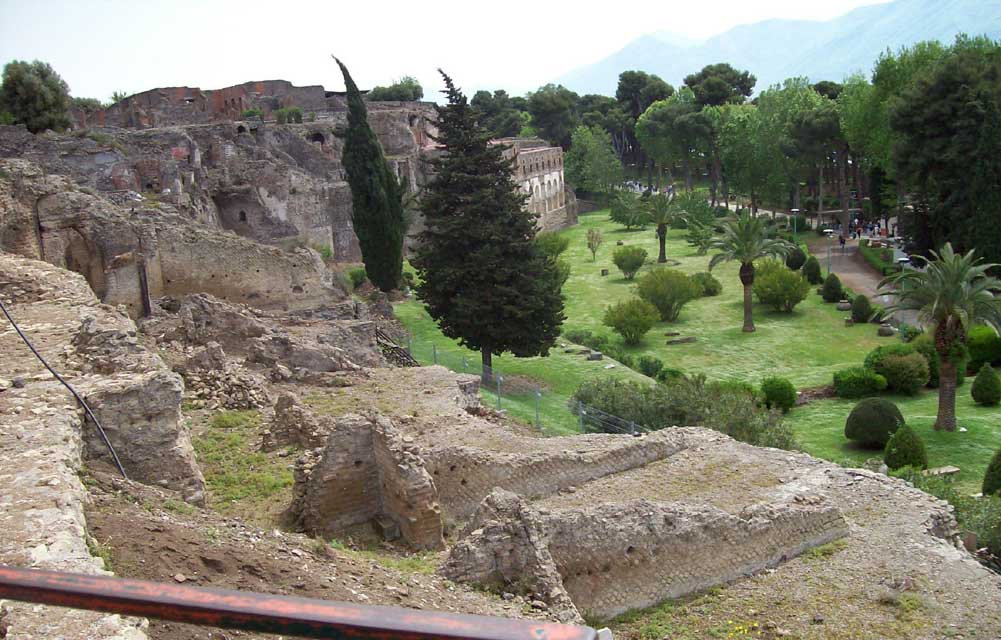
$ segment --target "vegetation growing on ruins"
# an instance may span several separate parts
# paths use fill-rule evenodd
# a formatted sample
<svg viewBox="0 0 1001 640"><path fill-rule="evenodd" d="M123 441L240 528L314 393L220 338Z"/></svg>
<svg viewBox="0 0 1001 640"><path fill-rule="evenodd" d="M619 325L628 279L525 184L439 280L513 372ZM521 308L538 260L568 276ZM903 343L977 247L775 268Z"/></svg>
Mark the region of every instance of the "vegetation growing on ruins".
<svg viewBox="0 0 1001 640"><path fill-rule="evenodd" d="M345 66L338 60L348 94L348 120L342 160L352 195L352 220L359 243L368 278L375 286L384 291L396 289L401 282L403 241L406 230L403 201L405 190L386 161L381 145L368 123L366 107L359 91Z"/></svg>
<svg viewBox="0 0 1001 640"><path fill-rule="evenodd" d="M476 123L476 112L445 72L441 72L447 89L448 104L437 108L438 140L446 152L432 161L435 175L426 187L421 207L426 222L412 263L421 279L415 291L445 335L459 340L461 344L480 351L484 380L491 380L492 355L509 351L517 356L545 355L556 342L564 318L561 275L554 262L535 244L535 218L523 210L524 196L512 178L512 165L504 159L502 147L489 144L490 135Z"/></svg>
<svg viewBox="0 0 1001 640"><path fill-rule="evenodd" d="M71 125L66 113L71 103L68 86L49 64L37 60L30 62L16 60L5 64L2 85L0 85L0 114L7 114L6 120L13 124L24 124L31 132L36 133L49 129L60 131Z"/></svg>
<svg viewBox="0 0 1001 640"><path fill-rule="evenodd" d="M366 99L370 101L420 101L424 96L423 89L419 82L413 76L404 76L388 86L377 86L372 88L366 95Z"/></svg>

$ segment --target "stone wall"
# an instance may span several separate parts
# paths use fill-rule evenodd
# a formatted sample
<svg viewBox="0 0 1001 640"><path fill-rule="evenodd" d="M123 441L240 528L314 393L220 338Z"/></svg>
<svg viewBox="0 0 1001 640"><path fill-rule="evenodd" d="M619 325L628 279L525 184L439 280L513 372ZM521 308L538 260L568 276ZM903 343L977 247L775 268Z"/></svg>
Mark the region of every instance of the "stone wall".
<svg viewBox="0 0 1001 640"><path fill-rule="evenodd" d="M579 446L571 438L563 439L568 449L524 454L491 451L483 448L442 446L431 449L427 456L429 470L434 478L445 513L454 520L464 520L474 512L482 500L495 488L501 488L529 498L540 498L588 481L642 466L669 457L684 447L668 429L640 437L610 435L603 437L598 445Z"/></svg>
<svg viewBox="0 0 1001 640"><path fill-rule="evenodd" d="M321 453L307 453L297 463L295 474L295 495L290 512L305 531L330 537L354 526L371 523L380 527L388 538L401 537L414 548L439 549L443 547L441 514L436 487L430 475L426 472L420 450L410 439L400 435L391 422L383 416L364 417L349 414L337 420Z"/></svg>
<svg viewBox="0 0 1001 640"><path fill-rule="evenodd" d="M464 536L453 548L441 571L451 579L518 590L545 600L570 621L580 621L581 615L606 619L633 609L643 608L746 576L802 553L806 549L845 536L849 530L839 511L820 497L813 496L784 503L754 504L735 516L708 505L664 504L642 500L557 512L535 510L518 497L499 490L490 495L467 528Z"/></svg>

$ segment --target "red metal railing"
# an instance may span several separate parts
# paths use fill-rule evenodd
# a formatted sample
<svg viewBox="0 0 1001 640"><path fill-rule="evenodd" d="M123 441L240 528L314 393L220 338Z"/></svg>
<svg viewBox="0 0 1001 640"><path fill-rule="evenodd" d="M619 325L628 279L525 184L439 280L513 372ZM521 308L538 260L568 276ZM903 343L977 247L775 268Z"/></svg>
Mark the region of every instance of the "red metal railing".
<svg viewBox="0 0 1001 640"><path fill-rule="evenodd" d="M386 640L427 638L434 639L515 640L596 640L597 634L593 628L544 622L416 610L384 606L365 606L323 600L187 586L130 579L26 569L0 565L0 598L225 628L318 638L375 638Z"/></svg>

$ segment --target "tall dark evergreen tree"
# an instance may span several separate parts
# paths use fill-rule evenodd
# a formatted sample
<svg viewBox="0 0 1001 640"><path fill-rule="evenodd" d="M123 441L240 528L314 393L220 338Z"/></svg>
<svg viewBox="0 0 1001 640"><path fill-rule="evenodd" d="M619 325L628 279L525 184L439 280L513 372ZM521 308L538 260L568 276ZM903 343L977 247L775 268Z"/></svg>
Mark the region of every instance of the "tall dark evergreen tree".
<svg viewBox="0 0 1001 640"><path fill-rule="evenodd" d="M403 204L404 188L386 161L380 144L368 123L365 104L357 87L343 63L335 58L342 72L347 92L348 112L342 159L352 196L352 223L358 239L368 279L383 292L397 288L402 276L402 251L406 227Z"/></svg>
<svg viewBox="0 0 1001 640"><path fill-rule="evenodd" d="M448 105L437 107L438 140L444 148L444 154L432 161L435 177L426 185L421 205L426 224L413 262L421 279L416 292L445 335L481 352L485 382L491 379L492 355L508 352L518 356L546 355L558 336L564 317L559 274L534 243L536 216L523 211L524 197L513 178L513 165L503 156L504 147L489 144L490 134L476 124L477 113L447 75L439 70L445 82Z"/></svg>

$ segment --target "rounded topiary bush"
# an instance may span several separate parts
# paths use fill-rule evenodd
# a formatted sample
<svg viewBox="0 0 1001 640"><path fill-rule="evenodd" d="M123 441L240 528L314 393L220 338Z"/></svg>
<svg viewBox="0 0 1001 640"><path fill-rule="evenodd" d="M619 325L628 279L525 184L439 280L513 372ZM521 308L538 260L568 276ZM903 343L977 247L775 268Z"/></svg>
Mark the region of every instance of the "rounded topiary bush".
<svg viewBox="0 0 1001 640"><path fill-rule="evenodd" d="M1001 364L1001 338L990 327L980 325L969 329L967 340L967 346L969 354L969 364L973 371L979 372L983 364Z"/></svg>
<svg viewBox="0 0 1001 640"><path fill-rule="evenodd" d="M866 367L852 367L834 372L833 380L835 391L839 397L848 398L859 398L876 395L887 388L887 381L885 377Z"/></svg>
<svg viewBox="0 0 1001 640"><path fill-rule="evenodd" d="M843 298L844 292L840 279L835 274L830 273L824 281L821 292L823 300L830 303L837 302Z"/></svg>
<svg viewBox="0 0 1001 640"><path fill-rule="evenodd" d="M982 491L985 496L995 494L1001 495L1001 447L995 453L987 468L982 487Z"/></svg>
<svg viewBox="0 0 1001 640"><path fill-rule="evenodd" d="M699 272L692 275L691 279L698 283L702 289L702 296L714 296L719 295L722 291L722 284L717 278L708 272Z"/></svg>
<svg viewBox="0 0 1001 640"><path fill-rule="evenodd" d="M845 427L845 434L846 438L865 446L884 448L888 440L904 423L903 416L895 404L883 398L868 398L859 402L852 410L847 419Z"/></svg>
<svg viewBox="0 0 1001 640"><path fill-rule="evenodd" d="M622 246L615 250L612 258L614 263L622 272L625 278L631 280L640 269L646 261L647 255L646 250L640 247L632 246Z"/></svg>
<svg viewBox="0 0 1001 640"><path fill-rule="evenodd" d="M800 273L788 269L782 262L775 260L763 260L756 268L755 278L752 287L755 295L761 303L772 306L776 311L791 312L796 305L807 297L810 287L809 283Z"/></svg>
<svg viewBox="0 0 1001 640"><path fill-rule="evenodd" d="M987 406L993 406L1001 403L1001 379L993 369L990 364L984 364L981 368L974 380L971 390L971 394L974 401L979 404Z"/></svg>
<svg viewBox="0 0 1001 640"><path fill-rule="evenodd" d="M786 379L777 377L772 377L764 379L761 386L761 393L764 398L765 404L768 409L776 408L785 413L794 406L797 398L796 390L793 384Z"/></svg>
<svg viewBox="0 0 1001 640"><path fill-rule="evenodd" d="M863 295L857 295L852 303L851 316L854 322L859 323L868 323L873 314L872 306L867 296Z"/></svg>
<svg viewBox="0 0 1001 640"><path fill-rule="evenodd" d="M785 261L785 265L790 269L795 271L803 267L807 260L807 257L804 251L798 246L794 246L787 255Z"/></svg>
<svg viewBox="0 0 1001 640"><path fill-rule="evenodd" d="M816 257L811 255L807 259L802 268L802 275L807 278L808 282L815 285L823 283L820 264Z"/></svg>
<svg viewBox="0 0 1001 640"><path fill-rule="evenodd" d="M878 360L874 368L876 372L886 378L889 390L908 395L914 395L929 382L929 368L928 363L924 356L919 353L911 353L906 355L887 355Z"/></svg>
<svg viewBox="0 0 1001 640"><path fill-rule="evenodd" d="M920 469L927 469L927 453L923 442L916 432L909 426L904 424L891 436L886 445L884 452L884 462L891 471L908 466Z"/></svg>

